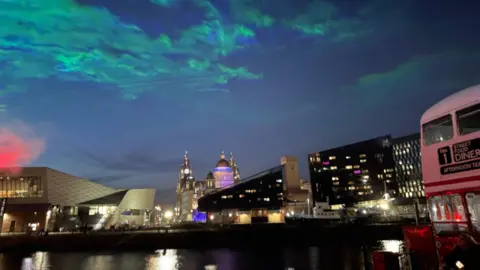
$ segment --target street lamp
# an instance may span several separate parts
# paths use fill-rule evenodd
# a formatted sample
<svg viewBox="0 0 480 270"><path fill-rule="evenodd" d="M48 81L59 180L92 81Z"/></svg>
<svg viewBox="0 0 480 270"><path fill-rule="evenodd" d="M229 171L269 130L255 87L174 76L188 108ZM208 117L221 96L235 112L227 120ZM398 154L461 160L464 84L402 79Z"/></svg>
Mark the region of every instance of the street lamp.
<svg viewBox="0 0 480 270"><path fill-rule="evenodd" d="M164 213L164 217L168 219L172 217L173 216L173 212L171 211L167 211Z"/></svg>

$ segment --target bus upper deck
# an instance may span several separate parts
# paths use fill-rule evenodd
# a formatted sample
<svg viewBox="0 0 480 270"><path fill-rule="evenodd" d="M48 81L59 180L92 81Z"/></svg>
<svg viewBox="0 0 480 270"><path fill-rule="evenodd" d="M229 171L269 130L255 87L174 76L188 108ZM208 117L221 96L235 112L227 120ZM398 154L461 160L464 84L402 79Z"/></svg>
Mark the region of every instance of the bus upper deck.
<svg viewBox="0 0 480 270"><path fill-rule="evenodd" d="M443 192L466 191L475 187L480 188L480 84L463 90L444 99L432 107L424 113L421 119L422 157L422 172L427 196L432 196Z"/></svg>

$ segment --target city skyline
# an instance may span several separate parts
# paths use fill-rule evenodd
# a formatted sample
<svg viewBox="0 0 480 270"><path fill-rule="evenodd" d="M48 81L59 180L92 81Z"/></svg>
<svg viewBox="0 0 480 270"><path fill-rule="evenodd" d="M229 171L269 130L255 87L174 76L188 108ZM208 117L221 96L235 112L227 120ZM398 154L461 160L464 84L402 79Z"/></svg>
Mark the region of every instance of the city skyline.
<svg viewBox="0 0 480 270"><path fill-rule="evenodd" d="M397 137L418 132L421 113L445 96L480 82L477 70L480 65L478 3L455 4L445 0L432 5L425 1L362 1L352 4L347 1L262 1L256 5L251 1L220 1L216 0L119 2L111 0L61 0L53 4L48 1L30 1L38 6L38 16L22 17L28 10L23 11L13 2L0 2L0 9L8 12L7 26L0 30L0 111L0 140L14 146L14 156L0 155L0 161L7 165L47 166L117 188L156 187L159 203L174 203L178 174L184 151L188 149L196 179L201 179L214 168L222 148L234 153L243 178L277 165L282 155L298 156L301 178L308 178L307 154L388 134ZM52 23L50 14L54 14L58 24Z"/></svg>

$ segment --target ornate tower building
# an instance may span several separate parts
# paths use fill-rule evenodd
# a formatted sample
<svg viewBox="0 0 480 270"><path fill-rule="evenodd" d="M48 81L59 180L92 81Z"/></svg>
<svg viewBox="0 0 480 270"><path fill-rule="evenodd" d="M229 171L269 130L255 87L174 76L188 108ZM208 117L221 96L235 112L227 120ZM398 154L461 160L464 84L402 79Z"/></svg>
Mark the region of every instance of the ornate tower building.
<svg viewBox="0 0 480 270"><path fill-rule="evenodd" d="M230 153L229 162L233 172L234 182L235 183L241 182L240 181L240 173L234 157L232 152Z"/></svg>
<svg viewBox="0 0 480 270"><path fill-rule="evenodd" d="M177 184L176 192L177 194L176 207L176 211L175 211L177 216L181 214L182 212L182 198L184 191L194 189L193 184L194 180L191 166L190 161L188 155L188 151L186 151L184 156L184 160L182 165L181 165L178 179Z"/></svg>
<svg viewBox="0 0 480 270"><path fill-rule="evenodd" d="M215 188L223 188L234 183L234 174L229 162L225 159L225 155L223 151L222 151L221 155L221 159L217 162L216 167L213 172L215 180Z"/></svg>

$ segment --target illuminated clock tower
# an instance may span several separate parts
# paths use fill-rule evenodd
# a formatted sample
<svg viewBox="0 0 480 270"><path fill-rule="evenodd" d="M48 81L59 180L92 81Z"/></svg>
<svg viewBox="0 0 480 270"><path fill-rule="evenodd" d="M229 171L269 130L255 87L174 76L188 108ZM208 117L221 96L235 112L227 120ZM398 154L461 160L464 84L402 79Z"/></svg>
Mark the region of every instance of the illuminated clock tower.
<svg viewBox="0 0 480 270"><path fill-rule="evenodd" d="M194 180L191 166L190 161L188 155L188 151L185 151L183 164L181 165L178 179L177 183L176 194L177 192L176 209L176 214L178 215L182 212L181 208L182 202L182 195L184 191L193 188L193 184L192 183Z"/></svg>

